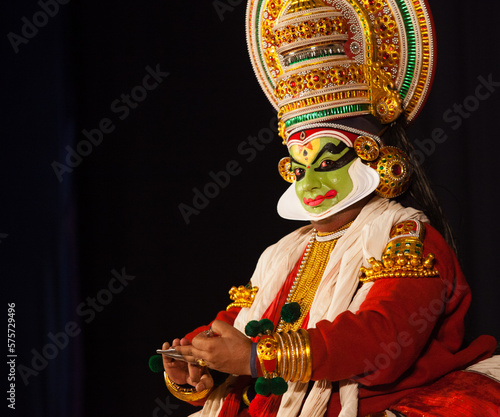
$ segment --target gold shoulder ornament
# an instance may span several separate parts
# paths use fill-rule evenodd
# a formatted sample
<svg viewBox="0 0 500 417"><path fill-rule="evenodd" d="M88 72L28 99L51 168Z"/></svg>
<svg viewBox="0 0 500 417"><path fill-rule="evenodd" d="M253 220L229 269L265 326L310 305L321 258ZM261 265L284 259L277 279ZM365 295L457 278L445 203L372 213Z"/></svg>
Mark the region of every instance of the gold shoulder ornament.
<svg viewBox="0 0 500 417"><path fill-rule="evenodd" d="M372 257L367 261L373 266L370 268L360 267L361 276L359 280L363 283L370 282L386 278L416 278L439 277L439 272L434 267L435 260L433 254L431 253L424 257L423 254L424 247L423 243L425 235L425 227L422 222L410 220L399 223L393 226L390 233L390 239L380 261Z"/></svg>
<svg viewBox="0 0 500 417"><path fill-rule="evenodd" d="M245 286L233 287L229 291L230 298L233 302L225 309L228 310L235 307L250 308L252 305L259 288L257 287L252 287L251 282Z"/></svg>

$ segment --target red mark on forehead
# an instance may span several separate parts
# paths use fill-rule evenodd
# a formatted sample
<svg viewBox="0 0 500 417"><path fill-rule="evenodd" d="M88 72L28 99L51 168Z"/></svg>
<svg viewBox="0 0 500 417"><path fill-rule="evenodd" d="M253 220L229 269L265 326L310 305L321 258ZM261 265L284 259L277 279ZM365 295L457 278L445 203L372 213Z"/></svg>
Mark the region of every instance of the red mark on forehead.
<svg viewBox="0 0 500 417"><path fill-rule="evenodd" d="M310 142L305 145L298 145L297 144L299 153L304 153L302 154L307 155L307 150L305 149L313 150L313 147L311 142Z"/></svg>

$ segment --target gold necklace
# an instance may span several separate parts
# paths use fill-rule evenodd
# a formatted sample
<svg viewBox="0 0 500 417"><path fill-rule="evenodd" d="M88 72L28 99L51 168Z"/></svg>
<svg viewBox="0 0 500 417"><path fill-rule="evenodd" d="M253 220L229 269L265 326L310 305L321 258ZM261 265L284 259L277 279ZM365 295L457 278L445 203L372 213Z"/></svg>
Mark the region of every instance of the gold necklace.
<svg viewBox="0 0 500 417"><path fill-rule="evenodd" d="M277 332L297 331L301 326L306 316L309 311L320 283L331 253L333 250L338 240L352 223L352 221L333 232L325 234L321 234L314 230L311 238L309 241L297 273L287 298L286 303L290 303L297 302L300 306L300 316L294 323L287 323L281 318L277 328Z"/></svg>
<svg viewBox="0 0 500 417"><path fill-rule="evenodd" d="M352 221L348 223L339 228L334 231L330 232L317 232L316 239L318 241L325 241L333 239L337 239L341 237L345 232L352 224L355 221Z"/></svg>

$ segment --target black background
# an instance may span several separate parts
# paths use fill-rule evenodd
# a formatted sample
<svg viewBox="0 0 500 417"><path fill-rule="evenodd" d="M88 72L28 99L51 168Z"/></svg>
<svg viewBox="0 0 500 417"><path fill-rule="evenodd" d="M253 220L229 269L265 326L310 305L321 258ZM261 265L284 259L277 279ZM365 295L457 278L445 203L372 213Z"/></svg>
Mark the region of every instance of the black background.
<svg viewBox="0 0 500 417"><path fill-rule="evenodd" d="M12 32L20 34L24 17L31 19L41 6L34 1L8 1L2 6L2 182L0 230L3 304L16 302L17 363L30 367L34 354L53 342L48 335L63 332L68 322L75 322L80 331L25 386L18 374L16 382L16 411L6 409L14 416L118 416L185 415L187 410L171 397L168 412L155 409L168 398L161 376L149 372L147 360L162 343L211 320L219 309L228 305L228 288L247 282L262 250L301 224L280 219L274 207L287 185L277 173L277 161L287 153L275 131L275 113L255 79L248 56L245 39L245 2L236 0L185 2L139 0L68 2L15 53L7 35ZM497 270L499 223L495 202L498 191L497 130L500 77L498 50L499 2L487 1L475 4L444 0L431 2L437 32L438 62L433 89L426 106L410 132L410 137L428 145L424 165L459 241L460 259L473 291L473 302L467 322L469 340L484 332L500 338ZM54 161L64 163L70 145L74 150L85 137L82 130L96 129L106 117L115 128L59 181L52 166ZM111 104L143 83L148 67L170 74L124 117ZM180 203L194 208L195 189L202 191L213 181L211 173L226 171L228 163L237 165L239 174L230 176L227 185L211 190L213 197L186 222L179 209ZM112 269L134 277L122 291L105 299L103 295L113 278ZM431 148L427 139L442 130L447 139ZM256 136L268 139L272 128L274 139L249 150ZM89 298L99 294L106 303L91 309ZM479 76L497 82L489 91L482 87ZM456 105L466 105L461 116L456 117Z"/></svg>

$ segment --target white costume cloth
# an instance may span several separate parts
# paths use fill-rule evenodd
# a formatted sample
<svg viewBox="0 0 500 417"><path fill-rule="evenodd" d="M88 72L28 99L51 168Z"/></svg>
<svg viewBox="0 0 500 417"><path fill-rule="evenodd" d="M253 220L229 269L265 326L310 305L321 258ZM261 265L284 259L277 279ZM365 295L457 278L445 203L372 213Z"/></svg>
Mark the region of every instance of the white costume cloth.
<svg viewBox="0 0 500 417"><path fill-rule="evenodd" d="M356 294L359 282L359 270L362 265L369 267L367 260L372 257L380 259L388 241L391 228L396 223L407 220L428 221L423 213L411 208L406 208L392 201L376 197L366 205L346 232L338 241L331 255L310 310L309 327L314 328L317 322L325 319L332 321L341 313L347 310L357 311L369 290L372 284L364 284ZM312 234L312 226L306 226L293 232L265 250L261 256L251 280L253 286L257 286L259 290L252 306L241 310L233 325L243 333L247 323L252 320L260 320L268 307L273 301L302 254ZM294 417L299 415L303 417L324 416L331 393L331 381L322 380L315 382L302 407L308 384L298 382L289 384L288 390L283 396L278 417ZM235 377L230 377L209 396L203 409L192 415L198 417L217 416L224 398L229 392ZM357 416L358 391L357 384L347 381L341 381L340 395L343 408L340 417Z"/></svg>

